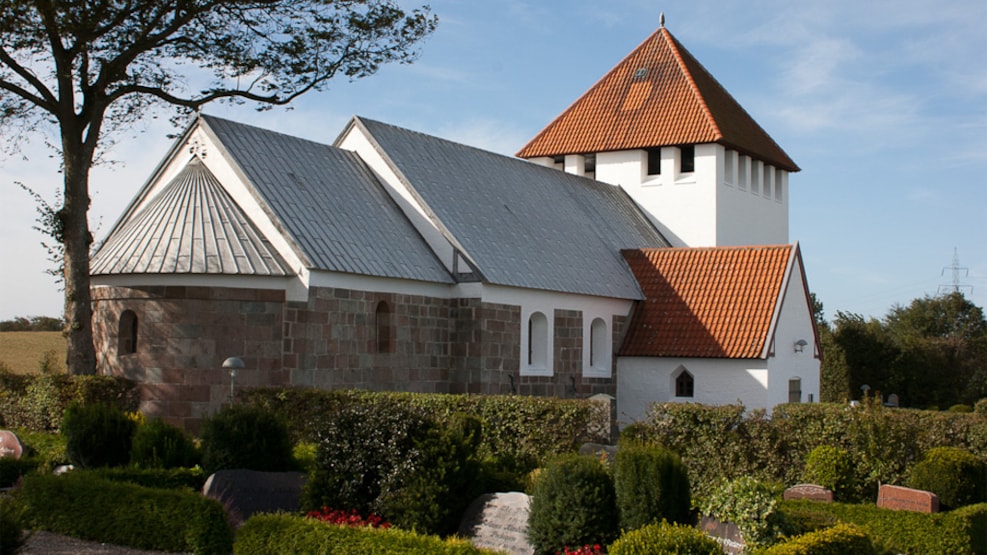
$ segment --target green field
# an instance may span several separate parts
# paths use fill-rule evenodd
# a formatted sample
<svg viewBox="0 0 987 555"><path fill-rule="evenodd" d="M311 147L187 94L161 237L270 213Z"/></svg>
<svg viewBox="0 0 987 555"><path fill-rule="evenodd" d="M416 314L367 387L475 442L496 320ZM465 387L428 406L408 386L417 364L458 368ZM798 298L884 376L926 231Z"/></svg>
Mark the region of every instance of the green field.
<svg viewBox="0 0 987 555"><path fill-rule="evenodd" d="M0 332L0 361L16 374L39 373L42 359L47 351L55 351L51 358L55 371L65 373L66 342L61 332Z"/></svg>

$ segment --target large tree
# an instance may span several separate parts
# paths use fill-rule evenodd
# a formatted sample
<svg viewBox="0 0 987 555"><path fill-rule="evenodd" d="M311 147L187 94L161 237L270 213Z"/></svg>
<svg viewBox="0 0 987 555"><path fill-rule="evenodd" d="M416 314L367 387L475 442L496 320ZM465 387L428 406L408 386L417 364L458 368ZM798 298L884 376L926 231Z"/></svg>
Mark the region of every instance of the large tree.
<svg viewBox="0 0 987 555"><path fill-rule="evenodd" d="M68 368L71 373L82 374L95 372L88 252L93 241L88 222L90 171L101 152L109 146L113 132L128 127L156 108L167 107L180 118L213 101L256 102L261 108L286 104L308 91L323 89L336 75L354 79L374 74L382 63L414 61L418 42L433 31L437 21L427 6L407 12L390 0L0 0L0 139L9 144L32 132L52 133L58 137L50 141L60 155L63 177L62 201L52 233L63 245L65 312L68 335Z"/></svg>

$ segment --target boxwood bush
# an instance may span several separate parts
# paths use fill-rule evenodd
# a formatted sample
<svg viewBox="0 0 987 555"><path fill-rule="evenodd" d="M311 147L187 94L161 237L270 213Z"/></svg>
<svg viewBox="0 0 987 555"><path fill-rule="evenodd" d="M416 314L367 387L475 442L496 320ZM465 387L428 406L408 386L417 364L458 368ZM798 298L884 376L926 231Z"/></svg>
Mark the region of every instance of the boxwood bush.
<svg viewBox="0 0 987 555"><path fill-rule="evenodd" d="M812 450L807 456L802 476L802 480L807 483L820 485L833 491L835 500L846 500L858 494L853 463L848 451L829 445L820 445Z"/></svg>
<svg viewBox="0 0 987 555"><path fill-rule="evenodd" d="M870 505L835 503L822 503L801 500L780 502L779 509L790 523L818 523L824 526L830 526L840 521L860 526L865 529L875 544L886 551L914 555L939 555L946 553L953 555L981 555L987 553L987 504L970 505L947 513L929 514L885 509ZM811 531L811 527L805 527L802 531Z"/></svg>
<svg viewBox="0 0 987 555"><path fill-rule="evenodd" d="M495 552L479 549L462 539L445 539L394 528L386 529L342 526L285 514L252 516L238 531L234 548L237 555L293 555L299 553L331 553L335 555L362 555L374 553L400 555L494 555Z"/></svg>
<svg viewBox="0 0 987 555"><path fill-rule="evenodd" d="M133 465L144 468L169 468L192 467L199 463L200 457L197 449L192 440L183 430L160 419L154 418L139 424L133 436L130 461Z"/></svg>
<svg viewBox="0 0 987 555"><path fill-rule="evenodd" d="M822 529L804 534L775 545L759 552L758 555L879 555L879 551L873 544L864 528L852 524L840 523L832 527Z"/></svg>
<svg viewBox="0 0 987 555"><path fill-rule="evenodd" d="M66 448L68 459L73 465L83 468L93 468L125 465L129 462L131 445L135 427L134 421L121 411L118 407L103 403L83 405L74 402L65 411L60 432L66 437Z"/></svg>
<svg viewBox="0 0 987 555"><path fill-rule="evenodd" d="M567 546L579 546L610 543L617 536L618 526L616 499L613 482L605 466L595 458L573 455L565 456L550 464L539 474L534 483L530 508L528 537L538 554L553 554Z"/></svg>
<svg viewBox="0 0 987 555"><path fill-rule="evenodd" d="M909 487L934 492L939 498L941 508L945 510L987 501L987 465L968 451L953 447L937 447L926 452L922 461L915 465L910 474L908 482Z"/></svg>
<svg viewBox="0 0 987 555"><path fill-rule="evenodd" d="M687 472L678 455L660 447L627 442L622 444L617 453L613 471L616 497L621 529L628 531L664 520L680 523L689 523L691 519L691 503L689 482Z"/></svg>
<svg viewBox="0 0 987 555"><path fill-rule="evenodd" d="M609 555L664 555L668 554L691 555L722 555L723 549L717 541L696 528L687 525L662 522L648 525L633 531L625 532L608 549Z"/></svg>
<svg viewBox="0 0 987 555"><path fill-rule="evenodd" d="M235 405L226 407L203 421L201 433L202 465L208 475L222 469L244 469L273 472L295 470L291 439L285 423L274 413L259 407Z"/></svg>
<svg viewBox="0 0 987 555"><path fill-rule="evenodd" d="M195 492L155 489L101 479L85 472L71 472L61 476L34 474L25 476L16 498L25 510L25 521L30 528L49 531L82 539L151 550L194 553L205 555L228 555L232 548L232 532L222 505Z"/></svg>

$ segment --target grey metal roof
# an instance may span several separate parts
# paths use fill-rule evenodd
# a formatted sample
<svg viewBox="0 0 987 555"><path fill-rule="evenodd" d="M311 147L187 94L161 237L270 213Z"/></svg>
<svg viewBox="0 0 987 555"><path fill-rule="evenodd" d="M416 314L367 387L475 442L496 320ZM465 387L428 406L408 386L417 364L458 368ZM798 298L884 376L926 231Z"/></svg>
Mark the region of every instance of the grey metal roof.
<svg viewBox="0 0 987 555"><path fill-rule="evenodd" d="M92 259L90 265L92 275L150 273L225 274L269 276L285 276L291 273L287 265L198 158L194 158L148 205L110 235Z"/></svg>
<svg viewBox="0 0 987 555"><path fill-rule="evenodd" d="M407 179L433 215L473 261L486 281L496 284L639 300L643 296L631 271L621 257L620 249L670 246L621 188L397 127L361 118L360 122L396 168Z"/></svg>
<svg viewBox="0 0 987 555"><path fill-rule="evenodd" d="M452 284L453 279L417 231L386 192L373 173L356 154L330 146L210 116L201 116L205 129L213 133L269 210L269 215L293 243L300 257L313 269Z"/></svg>

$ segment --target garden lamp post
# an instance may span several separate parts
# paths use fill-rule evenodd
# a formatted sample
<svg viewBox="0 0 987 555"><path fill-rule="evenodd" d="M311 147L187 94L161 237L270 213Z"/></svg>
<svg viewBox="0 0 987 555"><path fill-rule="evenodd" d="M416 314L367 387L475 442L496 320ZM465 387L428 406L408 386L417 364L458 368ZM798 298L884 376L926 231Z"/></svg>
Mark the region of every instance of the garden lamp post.
<svg viewBox="0 0 987 555"><path fill-rule="evenodd" d="M242 359L238 357L229 357L223 362L222 367L228 370L231 378L230 387L230 397L231 405L235 404L235 381L239 370L244 368L245 365Z"/></svg>

